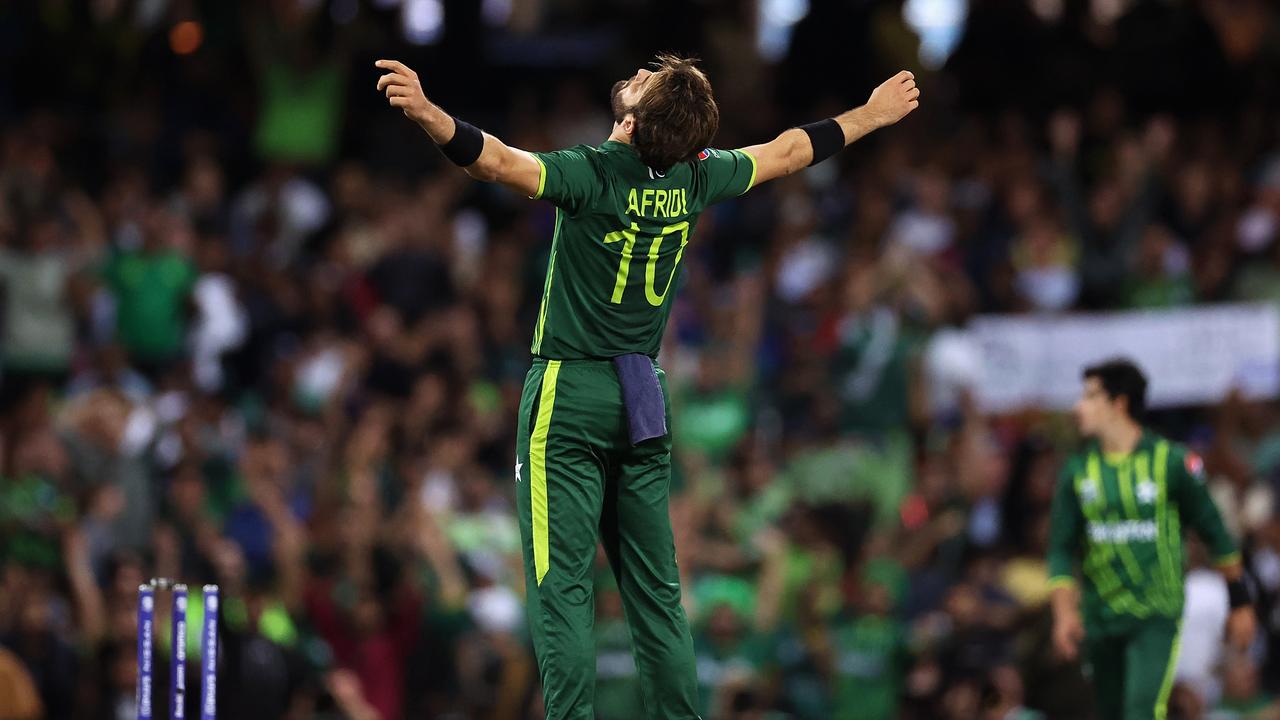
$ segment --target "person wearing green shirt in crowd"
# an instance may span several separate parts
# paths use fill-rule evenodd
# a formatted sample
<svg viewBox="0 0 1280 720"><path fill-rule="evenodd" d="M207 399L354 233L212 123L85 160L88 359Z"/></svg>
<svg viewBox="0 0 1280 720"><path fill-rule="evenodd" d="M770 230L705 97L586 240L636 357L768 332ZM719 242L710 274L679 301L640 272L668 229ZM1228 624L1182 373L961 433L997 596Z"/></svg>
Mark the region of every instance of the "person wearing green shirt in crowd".
<svg viewBox="0 0 1280 720"><path fill-rule="evenodd" d="M704 352L699 364L696 378L686 386L675 388L676 404L683 420L676 432L676 443L684 453L699 452L713 466L722 465L751 427L750 390L732 376L732 371L724 349L712 348Z"/></svg>
<svg viewBox="0 0 1280 720"><path fill-rule="evenodd" d="M1195 289L1190 270L1190 257L1167 227L1154 223L1145 229L1137 248L1134 271L1128 278L1126 292L1128 309L1154 309L1174 307L1191 303L1195 300Z"/></svg>
<svg viewBox="0 0 1280 720"><path fill-rule="evenodd" d="M777 707L786 711L793 720L828 720L832 717L829 675L833 620L830 613L821 607L820 592L803 594L794 617L784 620L772 631L770 640L777 669Z"/></svg>
<svg viewBox="0 0 1280 720"><path fill-rule="evenodd" d="M882 581L869 577L864 579L861 596L852 613L837 623L832 635L834 707L832 717L838 720L891 720L897 717L901 685L908 661L906 628L893 615L894 598L892 589Z"/></svg>
<svg viewBox="0 0 1280 720"><path fill-rule="evenodd" d="M754 629L753 620L756 613L756 588L745 579L729 576L710 576L699 580L694 591L700 618L694 629L694 635L700 715L705 718L721 717L733 700L732 696L741 690L761 691L765 683L765 677L772 653L768 640Z"/></svg>
<svg viewBox="0 0 1280 720"><path fill-rule="evenodd" d="M179 219L161 216L152 220L144 235L144 244L140 249L115 251L102 269L103 280L116 300L117 339L125 347L136 366L155 377L164 367L182 356L186 339L187 303L197 278L196 266L189 256L172 244L177 235L188 232Z"/></svg>
<svg viewBox="0 0 1280 720"><path fill-rule="evenodd" d="M1180 620L1184 602L1182 527L1189 526L1206 542L1228 583L1232 611L1228 624L1228 638L1234 646L1248 646L1256 625L1239 556L1206 487L1203 463L1194 453L1147 430L1140 423L1145 407L1147 380L1130 360L1117 359L1085 369L1083 394L1075 409L1081 434L1089 440L1067 463L1057 486L1052 507L1048 560L1054 621L1053 641L1058 652L1069 661L1076 658L1082 644L1102 720L1164 720L1179 652ZM1075 562L1080 562L1084 582L1077 584Z"/></svg>
<svg viewBox="0 0 1280 720"><path fill-rule="evenodd" d="M692 61L667 55L615 85L610 99L616 121L607 142L540 154L519 150L453 117L427 99L417 73L397 61L379 60L378 90L426 132L448 158L476 179L496 183L556 206L554 234L531 346L534 358L520 403L514 476L526 572L528 617L539 667L548 719L594 717L595 651L591 630L594 607L590 568L601 540L618 581L631 632L647 718L698 718L697 678L691 635L683 609L668 506L672 472L668 392L656 360L674 300L680 264L701 213L710 206L825 159L875 129L895 123L919 105L913 74L901 72L874 90L866 104L830 119L786 131L770 142L736 150L708 148L718 130L719 112L709 79Z"/></svg>
<svg viewBox="0 0 1280 720"><path fill-rule="evenodd" d="M596 593L598 612L594 629L596 649L596 673L595 708L597 720L631 720L642 705L638 675L631 649L631 638L625 621L620 595L614 578L608 573L603 573L596 581Z"/></svg>

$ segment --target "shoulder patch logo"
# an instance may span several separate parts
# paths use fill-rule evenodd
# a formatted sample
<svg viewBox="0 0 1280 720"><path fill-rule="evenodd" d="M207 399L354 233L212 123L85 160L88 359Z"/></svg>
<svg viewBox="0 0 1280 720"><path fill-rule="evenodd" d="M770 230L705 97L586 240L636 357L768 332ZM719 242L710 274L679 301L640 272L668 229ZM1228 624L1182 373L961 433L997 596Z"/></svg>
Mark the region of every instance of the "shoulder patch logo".
<svg viewBox="0 0 1280 720"><path fill-rule="evenodd" d="M710 148L706 148L699 152L697 158L700 161L704 161L708 159L713 156L719 157L719 153L717 150Z"/></svg>
<svg viewBox="0 0 1280 720"><path fill-rule="evenodd" d="M1188 451L1185 456L1184 461L1185 467L1188 473L1195 479L1200 480L1204 480L1204 465L1203 461L1198 454Z"/></svg>

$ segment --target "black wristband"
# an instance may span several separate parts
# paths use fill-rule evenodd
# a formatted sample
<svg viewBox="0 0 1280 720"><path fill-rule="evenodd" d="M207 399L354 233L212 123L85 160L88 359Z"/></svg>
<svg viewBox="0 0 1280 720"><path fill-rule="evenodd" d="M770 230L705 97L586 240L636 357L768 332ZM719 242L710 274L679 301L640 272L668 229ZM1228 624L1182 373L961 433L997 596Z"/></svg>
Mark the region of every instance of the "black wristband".
<svg viewBox="0 0 1280 720"><path fill-rule="evenodd" d="M1238 578L1227 582L1229 601L1229 605L1232 610L1252 604L1251 595L1247 583L1243 578Z"/></svg>
<svg viewBox="0 0 1280 720"><path fill-rule="evenodd" d="M813 158L809 165L814 165L830 157L845 147L844 132L837 121L831 118L805 125L799 127L808 135L811 143Z"/></svg>
<svg viewBox="0 0 1280 720"><path fill-rule="evenodd" d="M448 142L438 146L447 159L461 167L466 167L475 163L482 153L484 142L483 134L480 130L462 120L455 117L455 131L453 136Z"/></svg>

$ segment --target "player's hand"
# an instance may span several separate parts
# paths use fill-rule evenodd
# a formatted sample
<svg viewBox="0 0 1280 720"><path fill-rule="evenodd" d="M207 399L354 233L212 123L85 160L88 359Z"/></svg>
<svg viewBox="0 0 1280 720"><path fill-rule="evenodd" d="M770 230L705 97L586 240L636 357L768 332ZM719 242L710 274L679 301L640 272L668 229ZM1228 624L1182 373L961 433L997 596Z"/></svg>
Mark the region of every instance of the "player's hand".
<svg viewBox="0 0 1280 720"><path fill-rule="evenodd" d="M894 124L918 107L920 91L916 84L912 73L904 70L884 82L873 91L866 105L878 127L883 127Z"/></svg>
<svg viewBox="0 0 1280 720"><path fill-rule="evenodd" d="M390 71L380 77L377 84L378 90L386 95L391 106L401 108L406 116L420 124L425 120L430 105L421 86L417 73L399 61L382 59L375 62L376 67Z"/></svg>
<svg viewBox="0 0 1280 720"><path fill-rule="evenodd" d="M1074 661L1078 655L1080 644L1084 637L1084 630L1082 618L1078 610L1073 609L1055 613L1053 629L1053 641L1054 647L1059 656L1068 661Z"/></svg>
<svg viewBox="0 0 1280 720"><path fill-rule="evenodd" d="M1226 637L1228 645L1235 649L1242 651L1247 650L1251 644L1256 634L1256 616L1252 607L1248 605L1234 609L1229 615L1226 627Z"/></svg>

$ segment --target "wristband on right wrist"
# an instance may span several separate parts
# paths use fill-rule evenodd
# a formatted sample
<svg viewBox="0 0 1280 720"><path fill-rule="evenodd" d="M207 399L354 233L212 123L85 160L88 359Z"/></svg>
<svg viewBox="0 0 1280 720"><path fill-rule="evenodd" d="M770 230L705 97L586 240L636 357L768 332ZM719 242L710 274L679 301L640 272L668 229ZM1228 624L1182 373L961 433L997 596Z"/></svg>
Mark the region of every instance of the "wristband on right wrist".
<svg viewBox="0 0 1280 720"><path fill-rule="evenodd" d="M1227 581L1229 601L1229 605L1232 610L1251 605L1252 603L1251 594L1247 583L1243 577Z"/></svg>

